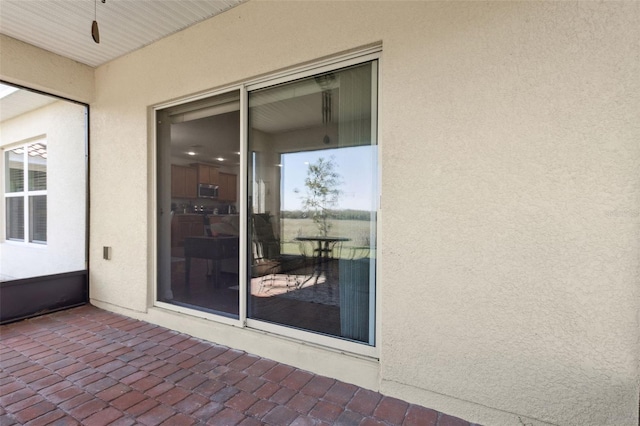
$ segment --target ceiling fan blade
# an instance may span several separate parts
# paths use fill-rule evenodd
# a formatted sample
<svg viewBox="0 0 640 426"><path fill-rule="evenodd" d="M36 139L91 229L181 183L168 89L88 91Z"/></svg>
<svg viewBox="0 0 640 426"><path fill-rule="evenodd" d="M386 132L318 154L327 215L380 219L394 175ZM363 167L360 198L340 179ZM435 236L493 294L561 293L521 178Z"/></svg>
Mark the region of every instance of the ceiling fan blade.
<svg viewBox="0 0 640 426"><path fill-rule="evenodd" d="M99 44L100 42L100 38L98 25L97 21L94 20L92 24L91 34L94 41Z"/></svg>

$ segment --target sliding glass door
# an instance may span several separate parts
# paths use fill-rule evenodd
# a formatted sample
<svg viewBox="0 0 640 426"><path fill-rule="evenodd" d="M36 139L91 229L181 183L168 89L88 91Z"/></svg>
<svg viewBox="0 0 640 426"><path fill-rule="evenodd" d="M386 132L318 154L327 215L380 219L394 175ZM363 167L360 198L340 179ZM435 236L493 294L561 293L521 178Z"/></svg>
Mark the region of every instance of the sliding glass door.
<svg viewBox="0 0 640 426"><path fill-rule="evenodd" d="M248 286L248 318L278 325L374 345L374 335L377 185L378 153L376 137L376 106L377 62L373 61L249 92L248 141L250 259L251 263Z"/></svg>
<svg viewBox="0 0 640 426"><path fill-rule="evenodd" d="M360 57L314 69L306 69L220 93L156 109L158 206L157 299L161 306L184 311L193 309L225 322L330 345L368 354L374 353L375 331L378 185L377 102L378 62L374 53L365 60Z"/></svg>

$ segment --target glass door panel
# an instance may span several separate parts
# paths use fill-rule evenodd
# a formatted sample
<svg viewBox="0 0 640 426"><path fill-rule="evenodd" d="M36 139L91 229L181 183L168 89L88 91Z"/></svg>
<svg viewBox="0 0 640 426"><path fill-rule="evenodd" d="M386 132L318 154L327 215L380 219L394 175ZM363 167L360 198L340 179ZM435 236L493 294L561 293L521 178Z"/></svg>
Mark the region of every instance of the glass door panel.
<svg viewBox="0 0 640 426"><path fill-rule="evenodd" d="M240 224L237 212L240 138L240 95L238 90L204 99L175 106L157 111L158 177L158 300L175 305L235 318L239 317L239 244Z"/></svg>
<svg viewBox="0 0 640 426"><path fill-rule="evenodd" d="M376 112L377 61L367 63L249 92L248 140L249 246L248 318L373 345L374 341L376 232L378 150L376 136Z"/></svg>

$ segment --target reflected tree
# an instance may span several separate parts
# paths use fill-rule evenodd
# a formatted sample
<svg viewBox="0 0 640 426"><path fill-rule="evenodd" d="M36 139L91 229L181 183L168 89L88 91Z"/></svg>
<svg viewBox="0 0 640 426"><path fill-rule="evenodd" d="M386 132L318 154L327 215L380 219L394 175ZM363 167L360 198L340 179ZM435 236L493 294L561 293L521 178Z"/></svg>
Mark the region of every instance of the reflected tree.
<svg viewBox="0 0 640 426"><path fill-rule="evenodd" d="M306 214L311 217L317 227L319 235L323 236L327 236L332 226L332 220L336 215L334 208L337 207L341 193L339 188L342 183L341 176L336 170L335 158L331 157L328 159L321 157L314 163L308 164L307 175L305 179L305 191L302 195L302 207ZM300 193L299 188L294 191Z"/></svg>

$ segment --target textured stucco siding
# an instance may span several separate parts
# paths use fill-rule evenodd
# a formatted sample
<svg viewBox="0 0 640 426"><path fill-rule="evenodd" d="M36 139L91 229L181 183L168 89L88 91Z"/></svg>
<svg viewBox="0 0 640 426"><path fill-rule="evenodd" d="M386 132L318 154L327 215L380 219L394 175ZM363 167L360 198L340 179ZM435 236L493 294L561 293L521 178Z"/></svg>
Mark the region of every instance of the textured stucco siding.
<svg viewBox="0 0 640 426"><path fill-rule="evenodd" d="M94 90L94 69L88 66L52 53L4 35L0 33L0 78L7 82L24 86L84 103L89 103L93 100Z"/></svg>
<svg viewBox="0 0 640 426"><path fill-rule="evenodd" d="M383 196L381 297L383 325L382 388L400 391L402 384L433 391L435 400L445 395L480 404L470 412L488 406L555 424L630 425L637 423L640 197L640 45L638 4L524 4L462 6L425 26L430 36L419 37L413 32L414 53L398 58L385 48L383 103ZM408 398L417 391L408 387L401 392Z"/></svg>

